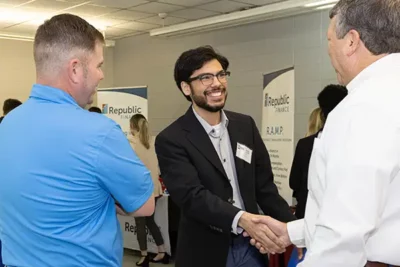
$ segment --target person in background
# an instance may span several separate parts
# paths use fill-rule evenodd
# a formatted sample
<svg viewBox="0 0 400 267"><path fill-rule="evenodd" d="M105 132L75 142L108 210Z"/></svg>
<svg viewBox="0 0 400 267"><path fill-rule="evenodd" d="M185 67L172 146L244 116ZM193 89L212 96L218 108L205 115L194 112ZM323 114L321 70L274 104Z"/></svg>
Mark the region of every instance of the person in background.
<svg viewBox="0 0 400 267"><path fill-rule="evenodd" d="M308 129L305 137L310 136L315 134L321 130L324 124L324 119L322 113L322 111L320 107L316 108L311 112L308 123Z"/></svg>
<svg viewBox="0 0 400 267"><path fill-rule="evenodd" d="M312 112L310 117L308 134L312 133L312 134L299 140L297 144L293 161L290 174L289 183L290 187L293 191L293 195L297 201L296 212L295 214L298 219L304 218L307 197L308 195L308 171L311 154L313 149L314 139L319 135L323 128L323 126L329 113L347 96L347 90L344 86L331 84L325 87L319 94L317 98L318 99L319 107Z"/></svg>
<svg viewBox="0 0 400 267"><path fill-rule="evenodd" d="M92 103L97 86L104 76L102 70L103 59L104 37L99 31L83 19L72 14L59 14L46 21L37 29L33 45L36 74L36 82L27 101L8 115L1 125L0 138L0 146L5 153L0 153L0 238L3 242L2 247L3 263L8 266L71 267L75 266L96 267L122 267L123 251L123 243L122 234L116 213L116 202L120 203L123 210L131 215L148 216L154 212L153 184L148 170L136 155L118 124L109 118L88 112L83 108Z"/></svg>
<svg viewBox="0 0 400 267"><path fill-rule="evenodd" d="M130 120L130 128L132 136L129 139L131 145L139 158L150 171L154 186L154 194L156 202L163 194L159 178L159 171L158 162L154 147L154 142L150 135L147 119L141 114L134 114ZM153 212L152 216L142 217L135 217L135 220L137 228L137 237L142 257L136 264L138 266L148 267L150 261L155 262L160 262L168 265L170 256L166 252L162 235L160 230L155 221ZM147 236L146 225L152 235L158 247L158 254L153 259L149 259L147 251Z"/></svg>
<svg viewBox="0 0 400 267"><path fill-rule="evenodd" d="M22 103L22 102L16 99L8 99L4 101L3 108L3 115L4 116L0 117L0 123L1 123L6 115L14 109L21 105Z"/></svg>
<svg viewBox="0 0 400 267"><path fill-rule="evenodd" d="M87 110L90 112L100 113L101 115L102 112L100 108L94 106L92 107L91 107Z"/></svg>
<svg viewBox="0 0 400 267"><path fill-rule="evenodd" d="M317 98L318 99L319 107L312 112L310 116L309 125L308 136L299 140L297 144L290 173L289 182L290 187L293 191L293 195L296 199L297 202L295 215L299 219L304 218L308 194L308 174L309 164L313 148L314 140L320 134L323 129L323 126L329 114L347 95L347 90L344 86L338 85L328 85L320 92ZM298 259L302 259L305 251L301 248L297 249Z"/></svg>
<svg viewBox="0 0 400 267"><path fill-rule="evenodd" d="M22 104L21 101L20 101L16 99L8 99L4 101L3 108L3 112L4 116L0 117L0 123L2 122L5 116L6 115L14 109ZM4 266L3 265L1 253L1 239L0 241L0 267Z"/></svg>

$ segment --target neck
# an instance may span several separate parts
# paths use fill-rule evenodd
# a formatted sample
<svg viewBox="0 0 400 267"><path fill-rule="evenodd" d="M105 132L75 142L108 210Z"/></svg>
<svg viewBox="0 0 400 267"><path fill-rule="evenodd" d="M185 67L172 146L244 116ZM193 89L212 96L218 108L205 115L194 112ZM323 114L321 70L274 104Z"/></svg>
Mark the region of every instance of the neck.
<svg viewBox="0 0 400 267"><path fill-rule="evenodd" d="M205 120L206 122L212 126L219 124L221 121L221 111L215 112L210 112L201 108L194 104L193 103L193 107L199 116Z"/></svg>
<svg viewBox="0 0 400 267"><path fill-rule="evenodd" d="M352 76L353 76L351 80L349 82L357 76L364 70L371 65L377 61L388 55L389 54L383 54L379 55L366 55L363 57L363 60L361 60L356 68L354 68L354 72Z"/></svg>
<svg viewBox="0 0 400 267"><path fill-rule="evenodd" d="M65 80L61 77L51 77L43 75L37 75L36 83L39 84L59 89L68 93L69 95L70 93L70 92L69 88L65 82L62 80Z"/></svg>

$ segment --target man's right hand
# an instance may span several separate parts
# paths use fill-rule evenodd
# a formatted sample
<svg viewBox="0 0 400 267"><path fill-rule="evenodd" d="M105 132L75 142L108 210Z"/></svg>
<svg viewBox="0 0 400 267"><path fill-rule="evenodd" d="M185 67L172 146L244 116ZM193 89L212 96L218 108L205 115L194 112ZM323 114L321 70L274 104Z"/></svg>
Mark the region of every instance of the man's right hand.
<svg viewBox="0 0 400 267"><path fill-rule="evenodd" d="M258 242L262 245L264 251L263 252L272 254L285 252L286 244L271 230L268 225L260 222L268 216L257 215L245 212L240 218L238 224L242 228L243 228L250 237Z"/></svg>
<svg viewBox="0 0 400 267"><path fill-rule="evenodd" d="M252 219L252 222L265 225L276 235L285 248L291 245L291 243L287 228L287 224L276 220L268 216L260 216ZM253 237L250 235L252 239L250 242L252 245L257 247L263 255L264 254L268 253L269 249L267 248L268 244L264 244L263 241Z"/></svg>

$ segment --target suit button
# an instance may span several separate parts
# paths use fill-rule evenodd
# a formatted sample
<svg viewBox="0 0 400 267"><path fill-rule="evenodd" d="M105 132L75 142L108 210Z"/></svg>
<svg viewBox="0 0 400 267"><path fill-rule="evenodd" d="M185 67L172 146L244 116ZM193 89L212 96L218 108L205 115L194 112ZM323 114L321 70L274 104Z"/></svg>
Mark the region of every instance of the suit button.
<svg viewBox="0 0 400 267"><path fill-rule="evenodd" d="M228 201L229 203L233 204L235 201L231 198L229 198Z"/></svg>

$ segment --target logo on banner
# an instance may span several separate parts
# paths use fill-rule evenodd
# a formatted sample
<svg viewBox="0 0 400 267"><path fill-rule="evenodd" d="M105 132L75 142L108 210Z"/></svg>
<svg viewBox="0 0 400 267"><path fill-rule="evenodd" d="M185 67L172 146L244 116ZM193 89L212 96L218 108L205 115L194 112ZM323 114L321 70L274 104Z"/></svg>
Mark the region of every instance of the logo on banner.
<svg viewBox="0 0 400 267"><path fill-rule="evenodd" d="M290 97L287 94L281 95L278 97L270 97L268 93L266 95L265 93L264 103L264 107L271 107L275 108L275 112L289 112L289 106L290 102L289 101Z"/></svg>
<svg viewBox="0 0 400 267"><path fill-rule="evenodd" d="M102 112L103 114L107 114L108 112L108 104L103 104L102 107Z"/></svg>
<svg viewBox="0 0 400 267"><path fill-rule="evenodd" d="M108 104L103 104L102 107L102 113L104 114L117 115L121 117L121 119L130 119L131 116L135 114L142 113L142 108L138 106L134 106L120 107L109 106Z"/></svg>

